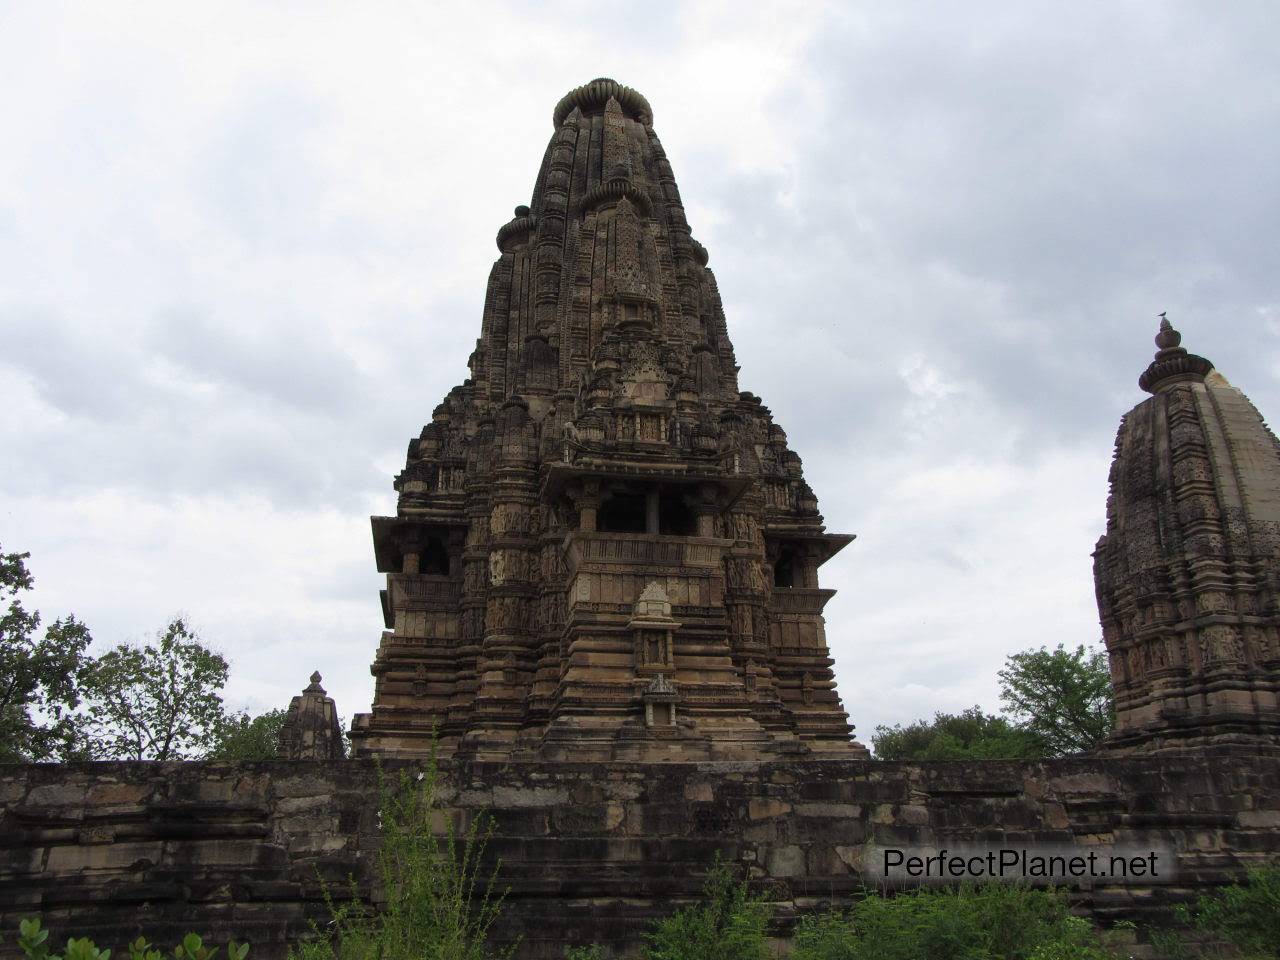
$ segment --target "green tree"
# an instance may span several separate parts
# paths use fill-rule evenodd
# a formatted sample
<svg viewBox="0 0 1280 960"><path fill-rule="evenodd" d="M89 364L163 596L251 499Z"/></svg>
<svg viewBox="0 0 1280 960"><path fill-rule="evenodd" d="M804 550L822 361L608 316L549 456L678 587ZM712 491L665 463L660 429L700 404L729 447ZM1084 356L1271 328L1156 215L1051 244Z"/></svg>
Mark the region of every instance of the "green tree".
<svg viewBox="0 0 1280 960"><path fill-rule="evenodd" d="M33 588L34 579L25 565L30 553L0 554L0 604L7 602L7 609L0 618L0 763L73 759L83 755L83 742L79 739L73 712L79 701L78 682L89 660L84 653L91 640L87 627L70 615L49 625L41 639L36 636L41 622L39 612L25 610L18 595Z"/></svg>
<svg viewBox="0 0 1280 960"><path fill-rule="evenodd" d="M1001 682L1001 698L1007 713L1025 729L1045 744L1047 756L1059 756L1095 749L1110 733L1115 722L1110 675L1105 653L1081 645L1071 652L1058 645L1055 649L1041 648L1011 655L998 675Z"/></svg>
<svg viewBox="0 0 1280 960"><path fill-rule="evenodd" d="M277 757L280 731L287 712L282 709L274 709L254 717L243 711L226 716L218 728L215 741L206 758L211 760L234 761L269 760Z"/></svg>
<svg viewBox="0 0 1280 960"><path fill-rule="evenodd" d="M86 680L83 696L87 706L81 713L94 756L101 759L175 760L204 755L212 748L225 721L220 692L227 680L228 666L224 658L203 646L181 618L175 618L157 637L156 642L139 647L120 644L100 657Z"/></svg>
<svg viewBox="0 0 1280 960"><path fill-rule="evenodd" d="M878 726L872 738L875 755L878 759L893 760L1030 759L1044 756L1044 745L1035 735L1012 724L1004 717L986 714L977 705L958 714L936 713L933 721L920 720L907 726Z"/></svg>

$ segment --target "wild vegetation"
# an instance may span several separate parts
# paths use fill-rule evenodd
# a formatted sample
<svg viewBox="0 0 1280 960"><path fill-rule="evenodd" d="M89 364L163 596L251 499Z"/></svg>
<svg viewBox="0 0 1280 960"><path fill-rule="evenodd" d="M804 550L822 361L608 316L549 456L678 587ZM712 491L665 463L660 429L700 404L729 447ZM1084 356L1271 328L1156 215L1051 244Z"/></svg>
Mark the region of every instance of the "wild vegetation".
<svg viewBox="0 0 1280 960"><path fill-rule="evenodd" d="M1185 925L1214 939L1224 941L1236 949L1241 957L1256 960L1267 958L1280 958L1280 864L1248 870L1245 883L1228 886L1214 894L1201 897L1195 908L1180 911L1181 919ZM1169 960L1213 955L1183 948L1169 951ZM1177 944L1176 935L1166 938L1166 944Z"/></svg>
<svg viewBox="0 0 1280 960"><path fill-rule="evenodd" d="M1067 960L1106 960L1129 956L1114 943L1117 935L1104 935L1089 922L1072 915L1064 896L1059 892L998 883L949 889L918 889L890 897L873 895L857 901L849 911L805 918L795 934L793 960Z"/></svg>
<svg viewBox="0 0 1280 960"><path fill-rule="evenodd" d="M109 960L112 950L99 948L90 938L69 938L60 953L53 953L49 941L49 931L43 928L38 917L20 921L18 946L26 960ZM207 945L199 935L189 932L169 953L176 960L217 960L220 948ZM165 953L140 936L120 952L132 960L161 960ZM248 944L237 944L233 939L226 946L226 960L245 960L249 949Z"/></svg>
<svg viewBox="0 0 1280 960"><path fill-rule="evenodd" d="M648 936L644 953L647 960L686 960L691 957L703 960L766 960L770 955L765 934L771 911L763 900L750 894L746 883L736 881L732 871L717 857L704 885L702 903L680 909L673 916L657 922Z"/></svg>
<svg viewBox="0 0 1280 960"><path fill-rule="evenodd" d="M462 830L450 819L443 838L437 836L439 777L434 758L412 778L405 772L393 786L380 777L379 819L383 836L377 864L383 902L377 910L354 895L340 904L327 894L332 919L325 930L313 925L312 937L291 949L290 960L444 960L505 960L511 951L494 951L488 943L490 928L500 915L503 893L498 887L498 864L486 871L482 863L493 823L485 816L474 817Z"/></svg>
<svg viewBox="0 0 1280 960"><path fill-rule="evenodd" d="M7 607L0 616L0 763L84 760L268 759L275 756L283 711L270 711L258 717L226 710L221 693L228 679L228 661L204 645L181 617L176 617L147 644L118 644L95 657L89 653L93 640L88 627L71 614L54 621L40 634L41 614L25 609L22 596L35 586L27 564L29 553L0 553L0 603Z"/></svg>
<svg viewBox="0 0 1280 960"><path fill-rule="evenodd" d="M1011 654L998 674L1005 715L988 715L978 705L957 714L938 712L932 721L920 720L908 725L878 726L871 740L876 758L889 760L955 760L1034 759L1070 755L1095 748L1109 735L1115 719L1109 671L1104 653L1081 646L1070 652L1061 645Z"/></svg>

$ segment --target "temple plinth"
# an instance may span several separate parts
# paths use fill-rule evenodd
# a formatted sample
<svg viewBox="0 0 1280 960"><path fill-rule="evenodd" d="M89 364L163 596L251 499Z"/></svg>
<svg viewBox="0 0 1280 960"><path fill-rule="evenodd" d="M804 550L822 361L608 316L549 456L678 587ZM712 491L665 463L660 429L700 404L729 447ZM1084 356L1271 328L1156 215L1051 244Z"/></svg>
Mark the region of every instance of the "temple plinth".
<svg viewBox="0 0 1280 960"><path fill-rule="evenodd" d="M827 532L798 457L760 399L742 390L708 253L691 235L670 164L652 126L652 109L639 92L602 78L568 93L554 109L554 129L529 202L501 227L469 378L451 391L409 447L405 468L396 479L397 515L372 518L377 565L386 576L384 633L372 669L377 685L371 713L356 716L351 738L357 755L420 756L436 736L440 751L484 758L607 759L709 759L811 754L863 755L836 692L821 612L834 591L819 587L818 567L854 538Z"/></svg>

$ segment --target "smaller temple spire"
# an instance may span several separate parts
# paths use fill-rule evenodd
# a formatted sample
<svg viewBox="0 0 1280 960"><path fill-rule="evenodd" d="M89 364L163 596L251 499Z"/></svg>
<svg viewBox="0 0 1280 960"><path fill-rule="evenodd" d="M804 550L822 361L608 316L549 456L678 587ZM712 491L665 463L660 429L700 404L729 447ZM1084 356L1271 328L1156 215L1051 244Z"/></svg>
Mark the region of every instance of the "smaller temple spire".
<svg viewBox="0 0 1280 960"><path fill-rule="evenodd" d="M1207 359L1190 353L1181 346L1181 335L1169 322L1165 312L1161 312L1159 329L1154 341L1158 349L1153 360L1139 378L1139 385L1143 390L1155 394L1160 387L1186 381L1203 382L1204 378L1213 368L1213 364Z"/></svg>
<svg viewBox="0 0 1280 960"><path fill-rule="evenodd" d="M341 759L345 752L335 704L321 685L322 675L317 670L310 675L310 682L301 695L293 697L280 730L278 752L279 758L294 760L322 760Z"/></svg>

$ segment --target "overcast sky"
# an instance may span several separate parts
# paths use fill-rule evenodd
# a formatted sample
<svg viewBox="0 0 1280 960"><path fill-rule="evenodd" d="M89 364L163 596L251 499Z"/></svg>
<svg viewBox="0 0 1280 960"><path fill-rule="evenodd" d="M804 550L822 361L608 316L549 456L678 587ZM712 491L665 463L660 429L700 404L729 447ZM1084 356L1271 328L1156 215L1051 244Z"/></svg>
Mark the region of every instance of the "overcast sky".
<svg viewBox="0 0 1280 960"><path fill-rule="evenodd" d="M877 726L999 701L996 674L1008 653L1034 646L1098 642L1090 553L1103 529L1107 471L1119 417L1137 402L1160 311L1264 412L1280 416L1280 6L1262 3L688 3L85 3L0 3L0 546L32 553L37 605L48 619L73 611L103 645L147 638L179 611L232 663L227 702L254 711L285 705L317 668L344 717L369 708L371 662L382 628L368 516L395 512L392 478L433 407L467 372L498 228L530 195L557 99L572 87L604 74L643 91L723 295L744 389L760 394L787 432L831 528L859 538L821 571L840 692L863 740Z"/></svg>

